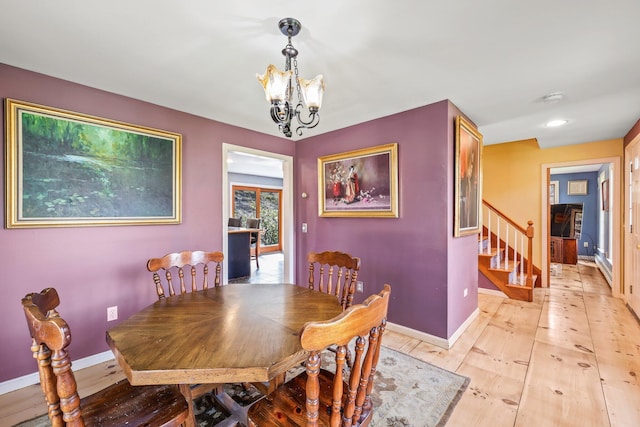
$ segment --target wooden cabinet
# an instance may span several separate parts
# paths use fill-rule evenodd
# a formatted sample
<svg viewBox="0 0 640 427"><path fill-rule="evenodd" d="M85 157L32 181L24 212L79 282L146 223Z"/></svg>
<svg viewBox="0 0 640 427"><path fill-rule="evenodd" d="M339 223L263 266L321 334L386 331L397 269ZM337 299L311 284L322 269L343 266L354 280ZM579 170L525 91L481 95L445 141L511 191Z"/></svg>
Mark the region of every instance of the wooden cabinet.
<svg viewBox="0 0 640 427"><path fill-rule="evenodd" d="M552 236L550 239L550 261L556 263L573 264L577 264L577 239L572 239Z"/></svg>

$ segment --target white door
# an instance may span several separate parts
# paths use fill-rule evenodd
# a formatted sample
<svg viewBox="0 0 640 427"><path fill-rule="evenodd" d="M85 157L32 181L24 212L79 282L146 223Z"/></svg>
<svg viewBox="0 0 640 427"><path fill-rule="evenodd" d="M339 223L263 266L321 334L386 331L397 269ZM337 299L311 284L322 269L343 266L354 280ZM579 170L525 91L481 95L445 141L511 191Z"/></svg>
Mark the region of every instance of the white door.
<svg viewBox="0 0 640 427"><path fill-rule="evenodd" d="M636 142L630 149L630 154L627 161L630 161L630 185L627 190L630 198L630 219L627 231L630 238L630 244L628 248L630 255L631 270L628 280L630 287L627 291L629 292L628 303L637 315L640 315L640 142Z"/></svg>

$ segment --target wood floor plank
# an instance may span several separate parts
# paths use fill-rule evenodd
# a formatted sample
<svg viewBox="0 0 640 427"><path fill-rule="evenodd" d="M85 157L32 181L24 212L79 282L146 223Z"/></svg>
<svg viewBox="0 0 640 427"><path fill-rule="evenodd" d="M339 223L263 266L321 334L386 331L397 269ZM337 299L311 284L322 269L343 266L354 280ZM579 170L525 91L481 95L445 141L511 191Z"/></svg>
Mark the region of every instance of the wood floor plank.
<svg viewBox="0 0 640 427"><path fill-rule="evenodd" d="M390 330L386 330L383 336L383 341L384 346L388 347L403 353L409 354L421 341L415 338L410 337Z"/></svg>
<svg viewBox="0 0 640 427"><path fill-rule="evenodd" d="M0 426L11 426L20 422L45 414L47 410L44 395L39 384L35 384L0 396ZM113 359L93 366L89 368L73 371L78 385L78 391L81 398L94 393L126 377L119 366Z"/></svg>
<svg viewBox="0 0 640 427"><path fill-rule="evenodd" d="M601 382L609 416L612 426L625 425L640 426L640 367L640 326L624 303L624 302L609 295L597 293L585 295L585 303L588 315Z"/></svg>
<svg viewBox="0 0 640 427"><path fill-rule="evenodd" d="M44 395L39 384L35 384L6 394L0 395L0 426L12 426L18 423L35 417L44 414L47 410Z"/></svg>
<svg viewBox="0 0 640 427"><path fill-rule="evenodd" d="M472 366L518 381L522 384L526 375L532 344L533 346L533 334L529 335L517 335L509 331L492 324L488 325L483 334L466 356L459 370L463 370L467 366Z"/></svg>
<svg viewBox="0 0 640 427"><path fill-rule="evenodd" d="M426 342L421 342L409 352L412 356L448 370L455 371L459 368L462 362L477 340L493 317L500 306L506 298L493 295L479 294L480 315L469 325L466 331L462 334L453 347L449 349L445 349Z"/></svg>
<svg viewBox="0 0 640 427"><path fill-rule="evenodd" d="M527 427L540 424L540 420L544 420L543 425L554 425L566 427L579 426L606 427L610 425L596 361L595 353L576 349L572 350L537 342L535 342L515 425L517 427Z"/></svg>
<svg viewBox="0 0 640 427"><path fill-rule="evenodd" d="M582 294L578 294L574 291L563 289L558 290L550 289L548 293L547 301L543 307L536 335L536 341L544 342L553 345L570 349L581 347L592 349L593 345L590 330L588 319L586 314L584 300Z"/></svg>
<svg viewBox="0 0 640 427"><path fill-rule="evenodd" d="M522 381L515 380L495 372L485 370L481 368L464 363L457 372L462 375L468 376L472 380L446 425L457 426L490 427L513 427L523 386Z"/></svg>

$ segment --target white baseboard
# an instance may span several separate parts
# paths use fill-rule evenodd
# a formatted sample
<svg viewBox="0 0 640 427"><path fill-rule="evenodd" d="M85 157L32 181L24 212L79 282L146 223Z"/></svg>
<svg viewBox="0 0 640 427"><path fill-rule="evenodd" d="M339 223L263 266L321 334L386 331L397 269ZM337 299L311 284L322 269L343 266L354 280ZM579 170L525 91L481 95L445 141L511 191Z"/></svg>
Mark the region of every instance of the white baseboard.
<svg viewBox="0 0 640 427"><path fill-rule="evenodd" d="M2 382L0 385L0 395L20 389L31 385L38 384L40 380L38 372L34 372L34 373ZM115 358L113 354L110 350L97 354L93 355L73 361L72 362L72 366L74 370L77 370L93 366Z"/></svg>
<svg viewBox="0 0 640 427"><path fill-rule="evenodd" d="M613 278L612 273L610 269L600 258L600 257L595 256L595 262L598 268L602 273L608 283L610 288L612 287Z"/></svg>
<svg viewBox="0 0 640 427"><path fill-rule="evenodd" d="M400 325L389 322L387 324L387 329L394 332L400 333L448 350L452 347L462 334L468 327L479 315L479 308L477 308L458 329L447 339L436 336L420 331Z"/></svg>

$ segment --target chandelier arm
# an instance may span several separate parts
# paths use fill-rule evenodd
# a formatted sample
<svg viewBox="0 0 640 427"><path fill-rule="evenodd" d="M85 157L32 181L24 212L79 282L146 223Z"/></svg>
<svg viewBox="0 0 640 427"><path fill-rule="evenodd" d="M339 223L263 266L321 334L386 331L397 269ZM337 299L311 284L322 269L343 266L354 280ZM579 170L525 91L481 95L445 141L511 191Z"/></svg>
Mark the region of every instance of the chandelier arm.
<svg viewBox="0 0 640 427"><path fill-rule="evenodd" d="M298 122L302 127L309 128L313 128L318 124L319 120L319 111L310 111L308 114L309 119L306 122L302 117L302 104L298 104L293 114Z"/></svg>
<svg viewBox="0 0 640 427"><path fill-rule="evenodd" d="M311 129L315 127L319 124L320 118L318 110L313 111L308 114L309 119L310 120L306 121L302 118L301 111L302 106L299 103L297 107L293 114L300 126L296 127L296 132L298 136L302 136L302 129Z"/></svg>
<svg viewBox="0 0 640 427"><path fill-rule="evenodd" d="M290 106L288 102L273 102L270 109L271 117L275 123L280 124L290 124L291 118L291 110Z"/></svg>

